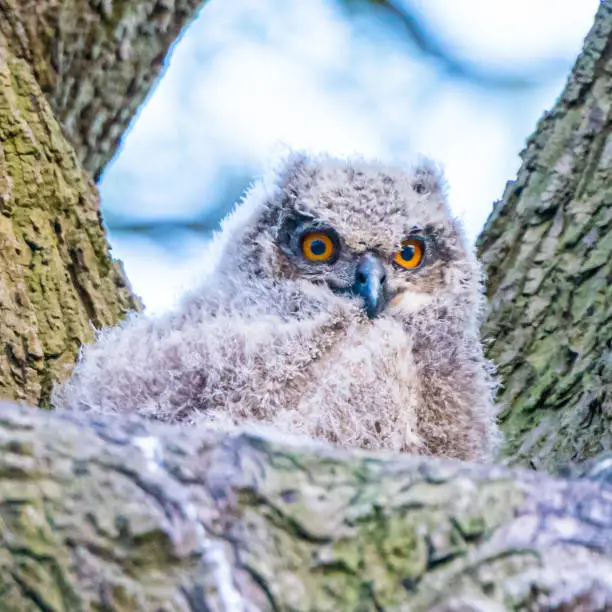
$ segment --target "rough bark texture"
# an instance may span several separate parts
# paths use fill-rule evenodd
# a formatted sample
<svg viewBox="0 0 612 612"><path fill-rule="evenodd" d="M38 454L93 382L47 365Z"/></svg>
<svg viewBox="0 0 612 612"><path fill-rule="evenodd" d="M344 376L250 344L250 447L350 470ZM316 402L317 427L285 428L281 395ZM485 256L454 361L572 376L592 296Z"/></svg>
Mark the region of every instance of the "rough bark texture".
<svg viewBox="0 0 612 612"><path fill-rule="evenodd" d="M114 418L78 422L74 416L0 405L0 608L7 610L189 610L410 611L487 610L612 610L612 489L587 481L559 482L540 474L412 457L339 453L327 447L275 441L247 434L235 435Z"/></svg>
<svg viewBox="0 0 612 612"><path fill-rule="evenodd" d="M166 52L184 26L191 20L203 0L0 0L0 30L10 43L15 55L29 63L38 82L84 167L96 178L114 153L120 138L160 71Z"/></svg>
<svg viewBox="0 0 612 612"><path fill-rule="evenodd" d="M504 387L500 399L504 403L503 426L509 439L503 454L513 462L550 470L567 461L579 461L612 447L612 33L612 2L606 0L600 7L595 24L565 88L553 109L543 117L522 155L523 163L516 180L508 184L502 201L497 204L478 242L479 254L487 268L491 313L483 333L493 340L488 354L498 365Z"/></svg>
<svg viewBox="0 0 612 612"><path fill-rule="evenodd" d="M6 26L5 15L0 9L0 397L26 400L44 406L54 380L65 375L81 343L93 340L93 326L113 325L130 309L138 308L139 304L132 296L120 266L110 258L99 214L99 200L94 184L83 170L72 148L65 139L28 62L13 52L13 48L3 34Z"/></svg>

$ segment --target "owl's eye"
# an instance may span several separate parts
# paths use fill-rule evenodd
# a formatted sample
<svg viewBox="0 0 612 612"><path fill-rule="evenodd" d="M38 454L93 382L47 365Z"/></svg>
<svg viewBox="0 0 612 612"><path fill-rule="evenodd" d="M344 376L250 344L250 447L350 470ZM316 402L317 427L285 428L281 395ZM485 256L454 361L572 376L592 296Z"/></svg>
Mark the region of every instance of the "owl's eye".
<svg viewBox="0 0 612 612"><path fill-rule="evenodd" d="M418 267L422 261L424 253L424 241L420 238L416 237L412 237L402 242L401 248L395 253L394 262L406 269L413 269Z"/></svg>
<svg viewBox="0 0 612 612"><path fill-rule="evenodd" d="M309 232L303 236L301 243L301 247L304 257L310 261L321 262L329 262L334 256L336 248L332 239L328 234L321 232Z"/></svg>

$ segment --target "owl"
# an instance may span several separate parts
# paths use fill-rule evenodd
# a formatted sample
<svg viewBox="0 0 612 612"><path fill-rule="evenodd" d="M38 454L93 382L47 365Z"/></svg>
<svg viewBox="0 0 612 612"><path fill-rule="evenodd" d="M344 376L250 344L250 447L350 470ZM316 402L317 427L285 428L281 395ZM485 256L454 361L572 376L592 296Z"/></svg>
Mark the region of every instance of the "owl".
<svg viewBox="0 0 612 612"><path fill-rule="evenodd" d="M216 257L215 269L170 312L157 316L135 315L119 327L100 332L96 343L84 347L70 379L53 391L52 404L69 410L126 413L134 412L156 420L233 427L253 423L271 427L276 431L326 440L337 446L381 449L478 461L490 460L500 439L493 396L495 385L491 367L484 357L478 330L484 305L480 268L446 202L443 177L434 164L425 160L409 170L370 161L292 153L267 177L259 181L223 223L209 254Z"/></svg>

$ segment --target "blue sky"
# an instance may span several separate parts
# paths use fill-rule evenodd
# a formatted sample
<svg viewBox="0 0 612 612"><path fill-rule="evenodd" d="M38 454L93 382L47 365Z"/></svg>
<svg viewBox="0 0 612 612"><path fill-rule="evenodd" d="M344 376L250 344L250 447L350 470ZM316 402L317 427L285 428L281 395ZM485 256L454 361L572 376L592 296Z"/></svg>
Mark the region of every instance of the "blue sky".
<svg viewBox="0 0 612 612"><path fill-rule="evenodd" d="M520 162L518 154L541 113L552 105L592 23L599 0L515 0L511 4L484 0L413 0L412 5L456 55L486 71L537 74L535 87L523 90L487 89L449 76L414 51L399 25L366 13L350 20L332 0L210 0L173 50L165 73L127 134L118 155L105 172L100 185L103 213L107 218L128 217L139 222L154 219L219 221L220 209L239 195L240 187L263 168L272 153L281 145L342 155L357 154L403 163L422 153L438 160L445 166L453 211L463 219L470 240L476 237L507 180L513 178ZM163 238L114 231L109 235L114 255L123 259L130 281L151 311L162 312L208 268L204 249L209 236L200 232L178 231Z"/></svg>

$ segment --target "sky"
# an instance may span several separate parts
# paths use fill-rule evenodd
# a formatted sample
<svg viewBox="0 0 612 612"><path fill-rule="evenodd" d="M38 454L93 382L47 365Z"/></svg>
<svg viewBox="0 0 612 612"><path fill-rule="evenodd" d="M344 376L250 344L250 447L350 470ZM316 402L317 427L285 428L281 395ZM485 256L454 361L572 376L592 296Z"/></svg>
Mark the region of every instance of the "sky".
<svg viewBox="0 0 612 612"><path fill-rule="evenodd" d="M245 185L260 173L280 145L343 156L354 154L407 165L419 155L430 156L444 165L452 211L462 219L470 241L475 239L508 180L514 178L520 162L518 154L542 113L553 105L591 25L600 0L515 0L511 4L486 0L411 0L410 7L454 56L483 72L499 75L527 75L535 84L523 89L492 88L452 76L436 62L417 53L400 24L378 13L363 11L349 15L333 0L209 0L171 51L164 74L131 125L114 160L104 172L100 185L103 215L111 229L109 236L114 256L122 259L133 287L151 312L164 312L210 268L205 248L211 232L181 230L143 233L120 231L121 222L198 221L205 227L215 227L231 203L239 198Z"/></svg>

